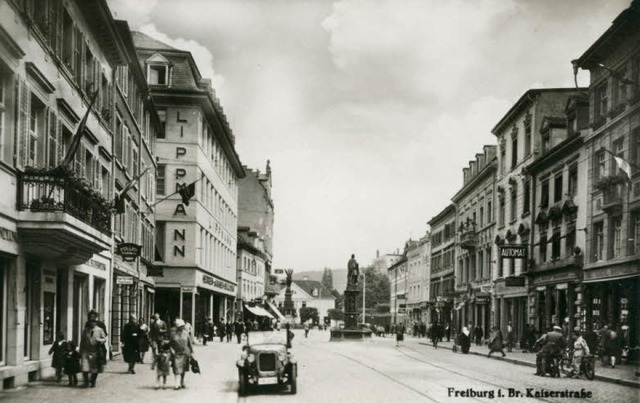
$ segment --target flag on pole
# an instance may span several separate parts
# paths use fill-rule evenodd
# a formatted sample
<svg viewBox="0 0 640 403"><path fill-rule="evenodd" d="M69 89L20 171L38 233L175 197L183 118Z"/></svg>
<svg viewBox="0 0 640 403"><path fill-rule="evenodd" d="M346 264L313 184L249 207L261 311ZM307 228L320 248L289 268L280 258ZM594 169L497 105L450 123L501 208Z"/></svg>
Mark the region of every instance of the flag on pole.
<svg viewBox="0 0 640 403"><path fill-rule="evenodd" d="M181 186L178 192L182 199L182 203L186 206L190 205L189 204L189 200L195 195L195 183L197 182L192 182L192 183L186 186Z"/></svg>
<svg viewBox="0 0 640 403"><path fill-rule="evenodd" d="M97 98L99 92L97 89L92 96L89 105L85 114L83 118L79 124L75 134L72 139L70 144L66 151L65 156L63 160L60 165L63 166L68 166L74 159L75 154L80 144L81 140L83 136L87 121L91 110Z"/></svg>
<svg viewBox="0 0 640 403"><path fill-rule="evenodd" d="M617 156L613 156L620 170L621 169L626 174L629 180L631 179L631 166L629 162L622 158Z"/></svg>
<svg viewBox="0 0 640 403"><path fill-rule="evenodd" d="M148 167L144 170L137 176L128 182L120 192L116 194L114 201L115 208L116 210L116 214L123 214L125 211L124 199L127 191L133 187L142 177L150 169Z"/></svg>

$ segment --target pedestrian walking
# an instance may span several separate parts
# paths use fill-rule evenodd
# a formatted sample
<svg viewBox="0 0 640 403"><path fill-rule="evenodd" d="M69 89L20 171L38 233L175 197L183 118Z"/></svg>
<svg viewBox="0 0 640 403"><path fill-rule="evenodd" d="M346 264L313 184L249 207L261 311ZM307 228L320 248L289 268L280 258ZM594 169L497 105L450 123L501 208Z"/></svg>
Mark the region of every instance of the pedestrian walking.
<svg viewBox="0 0 640 403"><path fill-rule="evenodd" d="M149 334L149 330L148 326L144 323L140 324L140 331L137 338L139 353L139 363L144 364L144 358L146 354L150 347Z"/></svg>
<svg viewBox="0 0 640 403"><path fill-rule="evenodd" d="M193 347L191 337L185 327L185 322L181 319L176 319L174 328L171 333L171 347L173 351L173 363L172 367L175 379L175 384L174 389L185 388L185 374L189 369L189 361L193 351Z"/></svg>
<svg viewBox="0 0 640 403"><path fill-rule="evenodd" d="M580 371L580 367L584 356L590 353L587 342L583 338L579 331L574 331L573 334L574 341L573 342L573 367L571 371L568 375L570 377L579 377Z"/></svg>
<svg viewBox="0 0 640 403"><path fill-rule="evenodd" d="M476 345L478 346L482 345L483 330L481 326L479 325L477 325L474 329L474 336Z"/></svg>
<svg viewBox="0 0 640 403"><path fill-rule="evenodd" d="M234 328L235 324L230 320L227 322L226 329L227 342L231 342L232 337L234 332Z"/></svg>
<svg viewBox="0 0 640 403"><path fill-rule="evenodd" d="M170 371L171 365L172 360L173 362L173 354L171 349L170 340L165 340L158 346L158 350L156 355L154 364L156 368L156 383L155 390L159 389L161 385L163 390L164 390L166 386L166 381ZM159 384L162 380L162 385Z"/></svg>
<svg viewBox="0 0 640 403"><path fill-rule="evenodd" d="M101 328L96 325L96 320L91 316L82 332L79 350L81 358L81 367L83 374L83 387L95 387L97 378L99 373L103 372L106 363L106 359L103 355L100 347L105 344L107 340L105 332Z"/></svg>
<svg viewBox="0 0 640 403"><path fill-rule="evenodd" d="M208 341L212 341L215 333L215 326L211 317L207 317L204 326L203 345L205 345L206 346Z"/></svg>
<svg viewBox="0 0 640 403"><path fill-rule="evenodd" d="M603 366L608 365L608 359L605 346L608 344L609 332L608 326L606 324L598 331L599 337L599 353L601 357L601 362Z"/></svg>
<svg viewBox="0 0 640 403"><path fill-rule="evenodd" d="M468 354L470 349L471 342L471 338L469 329L465 326L464 326L461 333L458 336L458 343L460 346L461 352L464 354Z"/></svg>
<svg viewBox="0 0 640 403"><path fill-rule="evenodd" d="M621 350L619 341L620 335L617 330L614 330L613 326L609 325L608 327L609 329L604 348L607 359L607 365L611 365L612 368L615 368L616 362L616 358L621 354Z"/></svg>
<svg viewBox="0 0 640 403"><path fill-rule="evenodd" d="M156 361L155 359L158 349L159 345L165 340L167 340L167 326L165 322L161 319L159 313L155 313L152 321L150 325L149 334L149 338L153 355L152 360L152 364L151 369L154 370Z"/></svg>
<svg viewBox="0 0 640 403"><path fill-rule="evenodd" d="M77 375L81 370L81 358L80 354L77 350L76 345L73 341L68 341L67 347L64 358L64 373L68 375L69 386L76 386L78 383Z"/></svg>
<svg viewBox="0 0 640 403"><path fill-rule="evenodd" d="M400 342L402 342L404 338L404 334L403 327L401 326L395 326L396 332L396 347L398 347L400 346Z"/></svg>
<svg viewBox="0 0 640 403"><path fill-rule="evenodd" d="M237 339L237 343L240 344L241 342L241 337L242 335L245 331L243 322L238 319L237 319L233 327L233 330L235 334Z"/></svg>
<svg viewBox="0 0 640 403"><path fill-rule="evenodd" d="M124 325L121 336L123 358L126 363L128 363L128 369L127 373L131 374L135 374L135 364L140 360L139 351L138 336L140 332L140 329L135 315L131 314L129 317L129 321Z"/></svg>
<svg viewBox="0 0 640 403"><path fill-rule="evenodd" d="M492 353L496 352L500 352L503 358L506 355L503 350L503 336L501 331L496 325L492 329L492 333L491 338L489 343L489 347L490 351L489 350L488 356L490 357Z"/></svg>
<svg viewBox="0 0 640 403"><path fill-rule="evenodd" d="M308 338L308 336L310 328L308 322L307 322L304 324L305 338Z"/></svg>
<svg viewBox="0 0 640 403"><path fill-rule="evenodd" d="M223 342L226 334L226 325L224 321L225 320L223 320L219 322L217 328L217 335L219 338L221 343Z"/></svg>
<svg viewBox="0 0 640 403"><path fill-rule="evenodd" d="M65 358L68 348L68 343L65 339L63 332L58 332L55 340L51 348L49 349L48 354L52 356L52 361L51 365L55 370L55 375L56 381L58 384L61 380L64 370L64 364Z"/></svg>
<svg viewBox="0 0 640 403"><path fill-rule="evenodd" d="M438 325L436 324L432 324L431 329L431 340L433 345L436 350L437 348L438 342L440 337L438 333Z"/></svg>
<svg viewBox="0 0 640 403"><path fill-rule="evenodd" d="M449 342L451 337L452 332L451 327L449 323L447 323L445 329L445 333L447 340L447 342Z"/></svg>

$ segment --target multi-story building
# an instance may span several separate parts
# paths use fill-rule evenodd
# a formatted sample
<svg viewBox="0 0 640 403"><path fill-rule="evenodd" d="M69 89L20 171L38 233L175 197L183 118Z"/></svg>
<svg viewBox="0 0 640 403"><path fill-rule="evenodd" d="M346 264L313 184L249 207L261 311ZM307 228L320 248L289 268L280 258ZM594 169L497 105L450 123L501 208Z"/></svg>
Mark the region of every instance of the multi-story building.
<svg viewBox="0 0 640 403"><path fill-rule="evenodd" d="M0 0L0 185L3 190L0 200L0 336L0 376L2 388L14 387L51 372L49 350L58 332L63 332L66 338L78 342L89 310L96 309L104 322L111 323L110 299L113 279L112 273L114 172L113 140L116 127L115 113L116 95L114 83L117 67L129 65L128 53L119 28L104 0L70 1L48 0L38 2Z"/></svg>
<svg viewBox="0 0 640 403"><path fill-rule="evenodd" d="M432 323L447 324L452 324L453 303L455 290L454 285L456 254L455 256L456 209L454 205L450 204L428 222L431 234L430 241L431 270L430 277L430 318Z"/></svg>
<svg viewBox="0 0 640 403"><path fill-rule="evenodd" d="M531 180L522 170L534 160L544 146L541 131L544 118L563 117L568 98L579 95L581 89L569 88L559 89L531 89L524 93L521 97L500 120L492 130L497 139L498 149L497 195L495 210L497 225L495 242L497 246L496 263L493 272L494 291L492 305L492 325L498 326L504 333L509 323L513 326L515 340L520 340L529 315L528 293L526 277L527 259L500 259L500 248L504 245L529 245L531 241L530 220L532 199L531 194ZM511 283L515 279L521 279L526 281Z"/></svg>
<svg viewBox="0 0 640 403"><path fill-rule="evenodd" d="M468 167L463 168L463 187L453 196L452 201L456 206L458 228L456 244L457 261L455 279L456 296L454 301L456 329L460 329L469 323L482 328L486 337L489 337L491 306L491 270L492 266L495 224L494 218L496 171L497 165L496 146L485 145L482 153L477 153L474 160L470 161Z"/></svg>
<svg viewBox="0 0 640 403"><path fill-rule="evenodd" d="M268 255L265 252L265 243L263 238L257 233L246 227L238 227L237 256L237 282L238 286L237 297L238 306L236 308L236 312L243 313L243 304L262 298L265 293L265 285L268 284L269 277L264 277L267 270Z"/></svg>
<svg viewBox="0 0 640 403"><path fill-rule="evenodd" d="M155 307L168 321L180 317L194 324L196 334L204 317L232 319L234 315L234 302L236 295L236 264L238 213L238 179L244 177L244 171L234 147L235 139L212 89L210 80L202 77L190 52L176 49L135 31L133 36L141 66L145 72L151 95L157 107L161 128L155 139L157 160L156 187L156 244L157 254L154 264L162 268L163 276L156 279Z"/></svg>
<svg viewBox="0 0 640 403"><path fill-rule="evenodd" d="M610 28L586 50L573 64L590 71L589 97L591 130L585 137L587 174L586 233L586 248L583 279L586 310L582 313L589 324L628 326L628 339L631 347L636 347L640 328L639 296L640 278L640 163L640 50L637 45L640 35L640 3L635 1L616 18ZM614 156L629 163L625 173Z"/></svg>
<svg viewBox="0 0 640 403"><path fill-rule="evenodd" d="M583 137L588 131L589 118L588 111L588 101L585 97L575 96L568 99L565 118L553 115L540 117L542 121L540 132L542 142L534 161L530 163L526 169L532 185L531 196L533 203L530 218L532 244L528 275L530 279L529 298L529 322L537 329L543 331L568 319L570 328L581 323L575 315L580 304L583 258L585 247L586 203L587 195L585 149L583 145Z"/></svg>
<svg viewBox="0 0 640 403"><path fill-rule="evenodd" d="M390 287L390 305L391 323L397 325L407 325L407 283L408 279L407 270L407 261L406 254L403 254L402 258L393 264L388 268L388 272Z"/></svg>
<svg viewBox="0 0 640 403"><path fill-rule="evenodd" d="M427 304L429 300L430 251L429 244L430 239L428 231L424 236L417 241L413 242L409 242L407 250L407 309L408 319L413 322L429 323L429 310Z"/></svg>
<svg viewBox="0 0 640 403"><path fill-rule="evenodd" d="M379 274L387 273L389 268L398 261L402 258L402 254L396 253L383 254L381 257L379 251L376 251L376 258L373 260L372 265L376 270Z"/></svg>
<svg viewBox="0 0 640 403"><path fill-rule="evenodd" d="M135 314L144 322L149 323L153 314L155 290L153 264L155 252L155 219L154 214L156 161L153 152L153 142L160 124L152 98L147 97L149 90L144 73L138 61L133 39L127 22L116 20L115 25L126 56L127 64L116 67L114 74L113 96L115 103L112 118L114 124L113 149L113 177L115 184L114 192L122 196L118 198L114 223L114 248L123 243L130 243L140 245L140 258L131 262L114 252L113 259L110 336L113 349L118 352L120 346L120 333L130 314ZM128 183L135 180L142 175L135 185L124 191ZM90 169L89 165L85 163L85 169Z"/></svg>

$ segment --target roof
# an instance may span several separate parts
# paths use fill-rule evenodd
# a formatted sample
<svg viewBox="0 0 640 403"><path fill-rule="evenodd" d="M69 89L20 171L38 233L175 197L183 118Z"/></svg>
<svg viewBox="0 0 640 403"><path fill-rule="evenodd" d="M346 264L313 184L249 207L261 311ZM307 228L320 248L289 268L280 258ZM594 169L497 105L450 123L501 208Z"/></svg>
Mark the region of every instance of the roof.
<svg viewBox="0 0 640 403"><path fill-rule="evenodd" d="M615 19L612 24L589 48L583 55L572 62L585 69L593 69L606 56L611 54L613 48L626 40L630 40L629 32L636 32L640 23L640 1L634 0L629 7L620 13Z"/></svg>
<svg viewBox="0 0 640 403"><path fill-rule="evenodd" d="M448 214L455 213L455 207L453 204L449 204L449 205L442 210L442 211L428 221L428 225L432 226L436 223L445 218Z"/></svg>
<svg viewBox="0 0 640 403"><path fill-rule="evenodd" d="M137 31L132 31L131 33L136 47L139 48L155 49L160 50L179 50L174 48L141 32Z"/></svg>
<svg viewBox="0 0 640 403"><path fill-rule="evenodd" d="M311 296L315 296L314 294L314 290L320 290L318 297L335 299L335 298L329 289L326 288L321 282L313 280L293 280L292 282L302 289Z"/></svg>

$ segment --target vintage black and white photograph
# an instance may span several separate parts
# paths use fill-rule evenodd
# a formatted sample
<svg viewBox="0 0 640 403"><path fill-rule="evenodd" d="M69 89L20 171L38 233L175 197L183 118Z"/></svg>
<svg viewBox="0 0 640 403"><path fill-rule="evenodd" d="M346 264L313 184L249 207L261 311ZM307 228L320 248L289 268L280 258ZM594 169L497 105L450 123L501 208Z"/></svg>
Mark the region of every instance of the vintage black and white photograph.
<svg viewBox="0 0 640 403"><path fill-rule="evenodd" d="M151 402L326 403L591 402L640 402L640 0L0 0L0 402Z"/></svg>

